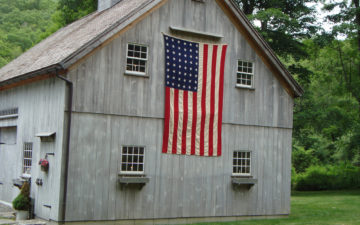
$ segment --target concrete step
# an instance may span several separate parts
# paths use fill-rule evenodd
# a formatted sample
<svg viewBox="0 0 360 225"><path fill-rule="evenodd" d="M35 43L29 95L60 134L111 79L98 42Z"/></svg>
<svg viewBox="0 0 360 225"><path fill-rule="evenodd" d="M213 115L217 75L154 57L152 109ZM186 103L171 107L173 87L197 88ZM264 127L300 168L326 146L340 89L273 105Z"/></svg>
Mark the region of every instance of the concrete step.
<svg viewBox="0 0 360 225"><path fill-rule="evenodd" d="M38 220L25 220L23 221L17 221L17 224L20 225L46 225L46 222Z"/></svg>
<svg viewBox="0 0 360 225"><path fill-rule="evenodd" d="M47 223L43 221L37 220L28 220L18 221L6 219L0 219L0 225L46 225Z"/></svg>
<svg viewBox="0 0 360 225"><path fill-rule="evenodd" d="M17 225L17 224L14 220L0 219L0 225Z"/></svg>
<svg viewBox="0 0 360 225"><path fill-rule="evenodd" d="M0 212L0 218L12 220L16 218L16 216L14 212Z"/></svg>

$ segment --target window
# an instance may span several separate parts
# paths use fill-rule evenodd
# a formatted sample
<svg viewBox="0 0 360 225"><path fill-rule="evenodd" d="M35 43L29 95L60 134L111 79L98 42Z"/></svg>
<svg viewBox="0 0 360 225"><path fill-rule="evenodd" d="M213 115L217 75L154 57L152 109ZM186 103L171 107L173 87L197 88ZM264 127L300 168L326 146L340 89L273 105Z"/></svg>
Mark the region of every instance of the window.
<svg viewBox="0 0 360 225"><path fill-rule="evenodd" d="M248 176L250 176L251 172L251 152L249 151L234 151L233 156L233 175Z"/></svg>
<svg viewBox="0 0 360 225"><path fill-rule="evenodd" d="M136 75L145 76L146 74L147 59L148 53L148 47L143 45L129 43L127 46L127 59L126 70L126 74Z"/></svg>
<svg viewBox="0 0 360 225"><path fill-rule="evenodd" d="M32 152L33 144L28 142L26 142L25 144L24 142L23 159L23 173L30 174L31 170L32 162Z"/></svg>
<svg viewBox="0 0 360 225"><path fill-rule="evenodd" d="M254 65L252 62L250 62L238 60L237 79L236 86L239 87L245 87L252 88L253 86L254 68L253 69Z"/></svg>
<svg viewBox="0 0 360 225"><path fill-rule="evenodd" d="M17 127L15 126L11 127L0 127L0 146L1 144L6 145L14 145L16 144L17 132Z"/></svg>
<svg viewBox="0 0 360 225"><path fill-rule="evenodd" d="M136 146L123 146L122 148L121 163L121 173L126 174L143 174L144 172L144 152L145 148L144 147Z"/></svg>

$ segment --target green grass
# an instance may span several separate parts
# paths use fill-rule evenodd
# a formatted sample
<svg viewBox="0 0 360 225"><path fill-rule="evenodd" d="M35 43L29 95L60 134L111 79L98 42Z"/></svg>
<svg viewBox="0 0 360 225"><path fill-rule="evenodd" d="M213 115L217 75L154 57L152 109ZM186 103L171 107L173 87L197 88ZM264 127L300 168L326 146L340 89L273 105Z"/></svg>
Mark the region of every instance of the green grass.
<svg viewBox="0 0 360 225"><path fill-rule="evenodd" d="M247 220L234 222L212 223L198 223L197 225L205 224L207 225L211 224L218 225L255 225L253 224L270 225L276 224L297 225L309 224L318 225L360 225L360 190L349 190L345 191L333 191L311 192L293 192L291 199L291 215L287 218L275 219Z"/></svg>

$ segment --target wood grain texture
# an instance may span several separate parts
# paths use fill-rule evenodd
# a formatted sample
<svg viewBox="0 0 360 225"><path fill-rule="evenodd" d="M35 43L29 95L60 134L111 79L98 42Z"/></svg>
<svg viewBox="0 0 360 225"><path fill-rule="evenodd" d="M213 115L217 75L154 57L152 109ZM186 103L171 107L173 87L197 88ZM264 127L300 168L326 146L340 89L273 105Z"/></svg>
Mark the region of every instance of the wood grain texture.
<svg viewBox="0 0 360 225"><path fill-rule="evenodd" d="M74 98L69 180L67 221L88 220L143 219L164 218L264 215L289 214L291 138L293 100L248 41L237 29L215 1L205 1L206 4L188 0L169 0L168 2L113 40L72 69L68 74L68 78L74 82ZM161 154L164 110L164 50L162 32L191 40L213 43L225 43L229 45L225 68L224 92L223 143L223 155L215 158ZM128 188L121 189L117 181L120 162L120 153L122 145L135 145L146 146L145 173L150 180L141 190ZM259 181L250 189L234 189L231 183L233 150L250 150L252 154L252 177ZM126 45L130 42L145 44L149 47L148 77L139 77L124 75L126 58ZM254 90L235 88L237 63L237 59L255 62ZM222 34L224 38L219 41L215 39L170 32L169 26L177 26L205 32Z"/></svg>
<svg viewBox="0 0 360 225"><path fill-rule="evenodd" d="M63 138L65 99L65 83L56 78L50 78L48 79L30 83L0 92L0 110L11 108L18 108L19 110L15 125L17 126L16 144L12 145L1 145L0 158L0 170L5 184L0 186L0 199L7 202L11 202L15 198L19 191L12 183L12 179L16 179L22 174L23 146L24 142L32 142L33 146L31 176L34 181L38 178L43 179L43 186L38 186L32 181L31 188L31 197L36 199L35 204L35 208L36 216L47 219L58 220L59 216L58 214L61 183L61 170L62 162ZM47 143L41 142L39 137L34 136L42 132L56 132L56 141ZM49 171L45 173L41 171L38 162L41 158L45 158L45 153L56 153L48 158L50 165ZM44 205L50 205L51 209L44 207ZM3 122L6 120L1 120L0 127Z"/></svg>

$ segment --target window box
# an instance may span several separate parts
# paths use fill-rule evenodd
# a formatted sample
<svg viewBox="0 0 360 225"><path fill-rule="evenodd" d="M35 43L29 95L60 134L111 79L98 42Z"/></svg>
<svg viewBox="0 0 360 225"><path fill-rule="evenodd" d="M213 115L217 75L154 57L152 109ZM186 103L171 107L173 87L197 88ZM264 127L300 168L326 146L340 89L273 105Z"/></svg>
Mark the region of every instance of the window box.
<svg viewBox="0 0 360 225"><path fill-rule="evenodd" d="M252 178L238 177L234 176L230 178L232 179L231 180L233 187L245 187L249 189L254 185L257 184L257 179Z"/></svg>
<svg viewBox="0 0 360 225"><path fill-rule="evenodd" d="M121 187L121 189L124 189L126 187L136 186L140 189L147 183L148 183L150 179L144 175L140 176L134 176L119 174L118 181Z"/></svg>

